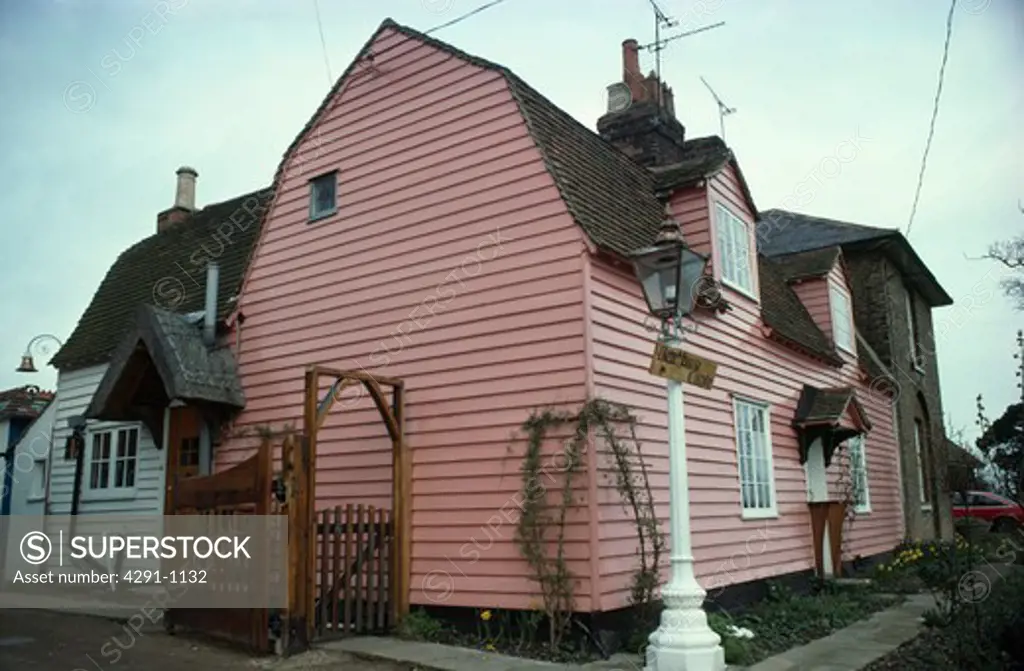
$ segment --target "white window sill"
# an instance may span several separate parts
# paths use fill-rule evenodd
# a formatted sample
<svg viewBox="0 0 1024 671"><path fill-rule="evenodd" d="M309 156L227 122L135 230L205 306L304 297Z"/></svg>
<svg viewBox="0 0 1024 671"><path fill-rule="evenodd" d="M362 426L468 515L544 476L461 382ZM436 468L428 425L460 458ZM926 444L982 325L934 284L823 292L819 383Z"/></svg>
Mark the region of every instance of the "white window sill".
<svg viewBox="0 0 1024 671"><path fill-rule="evenodd" d="M854 349L852 343L848 346L839 343L835 341L835 338L833 338L834 343L837 349L851 356L856 357L856 353Z"/></svg>
<svg viewBox="0 0 1024 671"><path fill-rule="evenodd" d="M81 498L82 501L117 501L134 500L136 497L136 488L129 489L115 489L93 490L83 490Z"/></svg>
<svg viewBox="0 0 1024 671"><path fill-rule="evenodd" d="M753 294L753 289L744 289L737 284L721 276L720 280L723 285L724 286L745 297L757 303L758 301L757 297Z"/></svg>
<svg viewBox="0 0 1024 671"><path fill-rule="evenodd" d="M26 497L26 502L31 503L36 503L45 501L45 495L41 494L37 495L30 495Z"/></svg>
<svg viewBox="0 0 1024 671"><path fill-rule="evenodd" d="M855 514L860 515L869 515L872 511L870 505L865 505L867 506L857 507L855 505L854 510Z"/></svg>
<svg viewBox="0 0 1024 671"><path fill-rule="evenodd" d="M932 504L928 503L922 503L921 506L921 511L924 512L931 512L933 509Z"/></svg>
<svg viewBox="0 0 1024 671"><path fill-rule="evenodd" d="M779 517L777 508L773 508L769 509L743 509L741 512L741 518L746 520L774 519Z"/></svg>

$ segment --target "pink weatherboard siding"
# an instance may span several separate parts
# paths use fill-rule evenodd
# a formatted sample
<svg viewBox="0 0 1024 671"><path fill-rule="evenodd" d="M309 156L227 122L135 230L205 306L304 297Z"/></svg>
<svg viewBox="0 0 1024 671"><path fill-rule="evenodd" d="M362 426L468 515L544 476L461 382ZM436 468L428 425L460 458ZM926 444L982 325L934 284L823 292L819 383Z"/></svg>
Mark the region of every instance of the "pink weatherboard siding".
<svg viewBox="0 0 1024 671"><path fill-rule="evenodd" d="M298 148L303 170L286 170L243 290L240 308L246 317L239 360L247 402L237 426L301 426L304 366L314 363L402 378L406 383L407 442L412 455L412 603L528 608L536 591L513 538L523 443L509 438L537 406L566 403L576 406L585 398L585 348L582 291L584 237L567 212L502 77L388 30L373 44L376 65L387 77L352 79ZM354 402L338 401L320 434L317 458L317 508L358 502L391 508L391 452L386 430L366 396ZM567 545L582 610L590 610L589 522L585 506L572 516ZM309 178L338 170L338 213L309 223ZM236 460L252 445L238 441L222 452L225 462Z"/></svg>
<svg viewBox="0 0 1024 671"><path fill-rule="evenodd" d="M697 333L686 335L685 349L720 364L713 389L684 387L694 555L699 579L712 597L717 589L730 584L810 569L813 563L805 474L799 462L797 435L792 424L803 384L824 387L853 386L874 427L865 440L872 512L859 516L849 527L848 557L876 554L890 549L902 536L897 447L889 398L869 390L859 367L851 361L839 369L788 349L763 336L761 315L753 300L726 289L734 310L721 316L700 315ZM647 311L639 287L629 269L597 259L590 270L592 313L591 330L595 392L600 396L632 406L641 418L640 437L652 465L663 520L668 516L666 419L664 383L646 372L654 339L641 325ZM742 519L732 405L734 396L769 403L778 517L766 519ZM600 607L606 611L627 605L629 581L635 568L635 527L624 514L613 484L599 477ZM693 188L674 194L671 208L690 244L705 255L713 251L710 216L716 198L729 198L729 210L751 225L752 213L742 200L732 167L710 180L709 189ZM830 480L836 479L839 459L829 469Z"/></svg>
<svg viewBox="0 0 1024 671"><path fill-rule="evenodd" d="M630 405L642 419L639 429L663 521L668 515L665 394L662 381L646 372L653 343L639 286L628 267L597 252L575 222L545 165L504 76L386 27L372 43L373 67L357 67L304 133L277 179L276 192L240 296L240 369L247 402L234 429L301 427L304 369L310 363L401 378L406 388L406 438L412 461L412 604L513 608L534 607L539 591L515 541L525 437L512 438L533 410L549 406L575 409L591 395ZM902 535L896 452L889 399L868 393L854 359L838 369L767 339L756 301L728 291L735 310L722 316L703 315L685 348L720 364L714 388L707 391L688 386L685 391L695 553L701 578L707 589L810 568L812 557L806 485L792 422L802 386L856 386L874 427L867 441L872 510L853 525L849 553L868 555L888 550ZM578 611L612 610L627 605L629 581L637 566L635 523L628 521L605 461L589 458L577 479L564 542ZM383 424L368 397L342 396L320 431L317 456L317 509L353 502L391 508L391 447ZM741 519L732 395L770 403L778 518ZM670 205L690 245L715 256L711 223L715 202L722 201L752 228L753 217L735 174L729 168L703 186L675 192ZM337 170L337 212L309 222L310 179ZM543 461L549 498L560 498L557 455L560 436L550 436ZM219 467L236 462L254 448L252 432L218 448Z"/></svg>
<svg viewBox="0 0 1024 671"><path fill-rule="evenodd" d="M829 288L830 284L828 278L819 277L802 280L791 283L791 287L807 310L818 327L822 332L831 337L832 331Z"/></svg>

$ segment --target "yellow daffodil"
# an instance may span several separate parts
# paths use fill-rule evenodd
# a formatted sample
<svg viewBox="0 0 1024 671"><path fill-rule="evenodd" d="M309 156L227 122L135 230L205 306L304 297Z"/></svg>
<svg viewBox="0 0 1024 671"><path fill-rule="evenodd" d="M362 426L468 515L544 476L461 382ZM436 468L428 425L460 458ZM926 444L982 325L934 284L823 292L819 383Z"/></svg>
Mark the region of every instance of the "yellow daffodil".
<svg viewBox="0 0 1024 671"><path fill-rule="evenodd" d="M492 612L489 610L484 610L481 614L480 616L481 620L486 621L484 622L489 621L492 617Z"/></svg>

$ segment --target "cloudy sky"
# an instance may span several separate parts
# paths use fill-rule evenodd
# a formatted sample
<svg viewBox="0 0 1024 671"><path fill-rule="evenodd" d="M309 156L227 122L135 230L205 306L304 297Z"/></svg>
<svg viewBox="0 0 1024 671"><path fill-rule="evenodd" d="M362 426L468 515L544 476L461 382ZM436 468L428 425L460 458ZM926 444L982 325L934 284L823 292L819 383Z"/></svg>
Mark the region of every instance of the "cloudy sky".
<svg viewBox="0 0 1024 671"><path fill-rule="evenodd" d="M268 184L281 154L318 105L334 76L338 76L385 16L424 31L483 5L486 0L319 0L326 54L321 46L315 0L0 0L0 178L3 206L0 240L4 317L0 333L0 389L28 382L53 386L53 369L28 377L12 371L28 340L38 333L67 338L118 252L155 231L155 214L172 204L175 168L185 163L199 169L198 204L221 201ZM727 140L737 153L760 209L779 207L876 226L906 229L935 90L949 4L935 1L660 0L684 30L725 21L725 26L675 41L663 54L662 73L675 92L676 110L692 138L719 132L717 108L701 81L702 74L737 113L726 119ZM1016 206L1022 197L1024 4L1019 0L960 0L956 11L940 114L910 241L957 304L935 312L944 402L952 425L973 431L974 396L982 392L991 411L1016 399L1013 359L1015 332L1024 322L998 290L1001 269L977 259L990 241L1019 233L1024 221ZM436 34L464 50L506 65L590 128L605 109L605 87L620 77L621 40L635 36L642 44L654 39L649 0L507 0ZM644 52L642 66L654 65Z"/></svg>

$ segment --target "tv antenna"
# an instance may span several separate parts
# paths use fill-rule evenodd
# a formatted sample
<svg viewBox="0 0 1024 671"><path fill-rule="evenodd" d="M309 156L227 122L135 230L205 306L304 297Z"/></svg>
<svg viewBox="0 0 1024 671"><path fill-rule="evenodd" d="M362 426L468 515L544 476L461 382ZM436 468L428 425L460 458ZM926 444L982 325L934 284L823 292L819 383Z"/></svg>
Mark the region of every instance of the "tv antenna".
<svg viewBox="0 0 1024 671"><path fill-rule="evenodd" d="M725 117L738 111L734 108L730 108L723 102L703 76L701 76L700 79L713 97L719 109L721 138L725 141L725 128L724 123Z"/></svg>
<svg viewBox="0 0 1024 671"><path fill-rule="evenodd" d="M653 51L655 56L655 71L659 84L657 93L659 109L662 105L661 52L669 42L725 25L725 21L691 30L661 39L661 28L670 29L679 25L679 21L667 15L654 0L649 0L653 10L655 19L654 42L638 47L642 50Z"/></svg>

